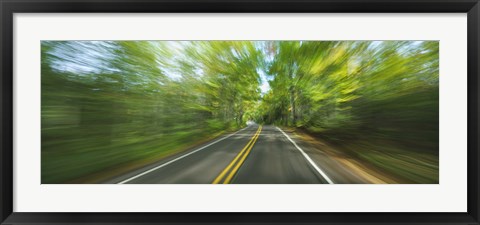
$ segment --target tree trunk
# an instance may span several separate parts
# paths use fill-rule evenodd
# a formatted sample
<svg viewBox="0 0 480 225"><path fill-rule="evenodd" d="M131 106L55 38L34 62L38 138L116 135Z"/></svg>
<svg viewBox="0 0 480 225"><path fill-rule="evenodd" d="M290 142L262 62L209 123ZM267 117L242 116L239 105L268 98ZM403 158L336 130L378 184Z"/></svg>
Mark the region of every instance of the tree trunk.
<svg viewBox="0 0 480 225"><path fill-rule="evenodd" d="M294 92L295 94L294 88L292 85L290 88L290 103L291 107L292 121L293 126L297 125L296 124L296 114L295 99Z"/></svg>

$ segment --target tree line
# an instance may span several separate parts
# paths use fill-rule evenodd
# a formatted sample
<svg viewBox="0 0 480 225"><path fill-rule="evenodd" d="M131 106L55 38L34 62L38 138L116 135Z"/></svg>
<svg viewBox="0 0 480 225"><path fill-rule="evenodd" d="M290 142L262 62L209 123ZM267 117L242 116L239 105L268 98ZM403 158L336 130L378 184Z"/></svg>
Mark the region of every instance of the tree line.
<svg viewBox="0 0 480 225"><path fill-rule="evenodd" d="M42 170L42 183L74 182L81 178L147 159L160 158L225 132L233 131L245 126L247 121L302 129L335 141L353 140L366 137L370 140L382 139L386 142L399 142L413 151L438 152L438 42L433 41L172 41L41 41ZM259 88L268 83L268 89Z"/></svg>

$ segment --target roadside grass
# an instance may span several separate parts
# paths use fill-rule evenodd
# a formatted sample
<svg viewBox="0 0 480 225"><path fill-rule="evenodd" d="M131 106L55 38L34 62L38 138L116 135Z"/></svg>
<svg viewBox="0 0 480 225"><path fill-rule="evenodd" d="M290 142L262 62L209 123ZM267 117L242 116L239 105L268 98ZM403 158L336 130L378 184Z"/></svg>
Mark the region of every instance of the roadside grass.
<svg viewBox="0 0 480 225"><path fill-rule="evenodd" d="M361 165L356 170L362 170L359 174L365 173L387 183L420 184L439 184L439 156L433 152L416 150L414 146L410 146L395 142L372 138L367 136L354 138L349 141L341 141L328 139L328 136L324 136L320 133L316 133L300 128L285 128L299 137L308 142L325 153L335 157L345 159L342 163L352 163L356 165ZM348 157L341 156L346 154Z"/></svg>
<svg viewBox="0 0 480 225"><path fill-rule="evenodd" d="M71 139L67 142L56 142L58 148L66 148L70 151L58 151L54 152L42 151L42 184L81 183L101 183L120 175L143 167L183 152L210 141L226 133L233 131L237 129L226 129L213 132L177 132L170 135L162 135L143 137L137 137L125 138L113 141L108 145L99 145L100 140L96 139L90 139L90 144L83 139ZM80 151L83 149L88 149L88 151Z"/></svg>

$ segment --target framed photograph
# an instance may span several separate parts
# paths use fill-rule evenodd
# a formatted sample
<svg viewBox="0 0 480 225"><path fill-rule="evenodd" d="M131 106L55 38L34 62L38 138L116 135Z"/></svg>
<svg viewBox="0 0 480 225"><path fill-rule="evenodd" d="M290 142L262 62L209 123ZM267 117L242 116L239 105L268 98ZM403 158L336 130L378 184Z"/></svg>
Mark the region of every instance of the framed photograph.
<svg viewBox="0 0 480 225"><path fill-rule="evenodd" d="M182 1L153 0L136 2L131 0L75 1L28 0L22 1L1 0L1 117L0 224L349 224L479 224L478 88L479 84L479 0L450 0L374 1L368 0L312 1L270 0L247 1L188 0Z"/></svg>

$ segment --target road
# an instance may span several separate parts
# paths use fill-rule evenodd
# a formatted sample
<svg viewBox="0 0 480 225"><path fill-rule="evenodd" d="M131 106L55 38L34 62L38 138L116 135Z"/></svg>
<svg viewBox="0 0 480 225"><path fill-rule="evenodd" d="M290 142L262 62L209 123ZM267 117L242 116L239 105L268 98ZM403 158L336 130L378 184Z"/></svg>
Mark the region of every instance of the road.
<svg viewBox="0 0 480 225"><path fill-rule="evenodd" d="M320 184L347 183L364 183L354 176L349 175L347 169L340 167L319 152L304 146L299 140L295 140L288 134L276 126L261 126L253 124L232 134L223 136L178 155L173 156L143 168L117 177L107 183L130 184ZM335 175L334 180L329 173Z"/></svg>

